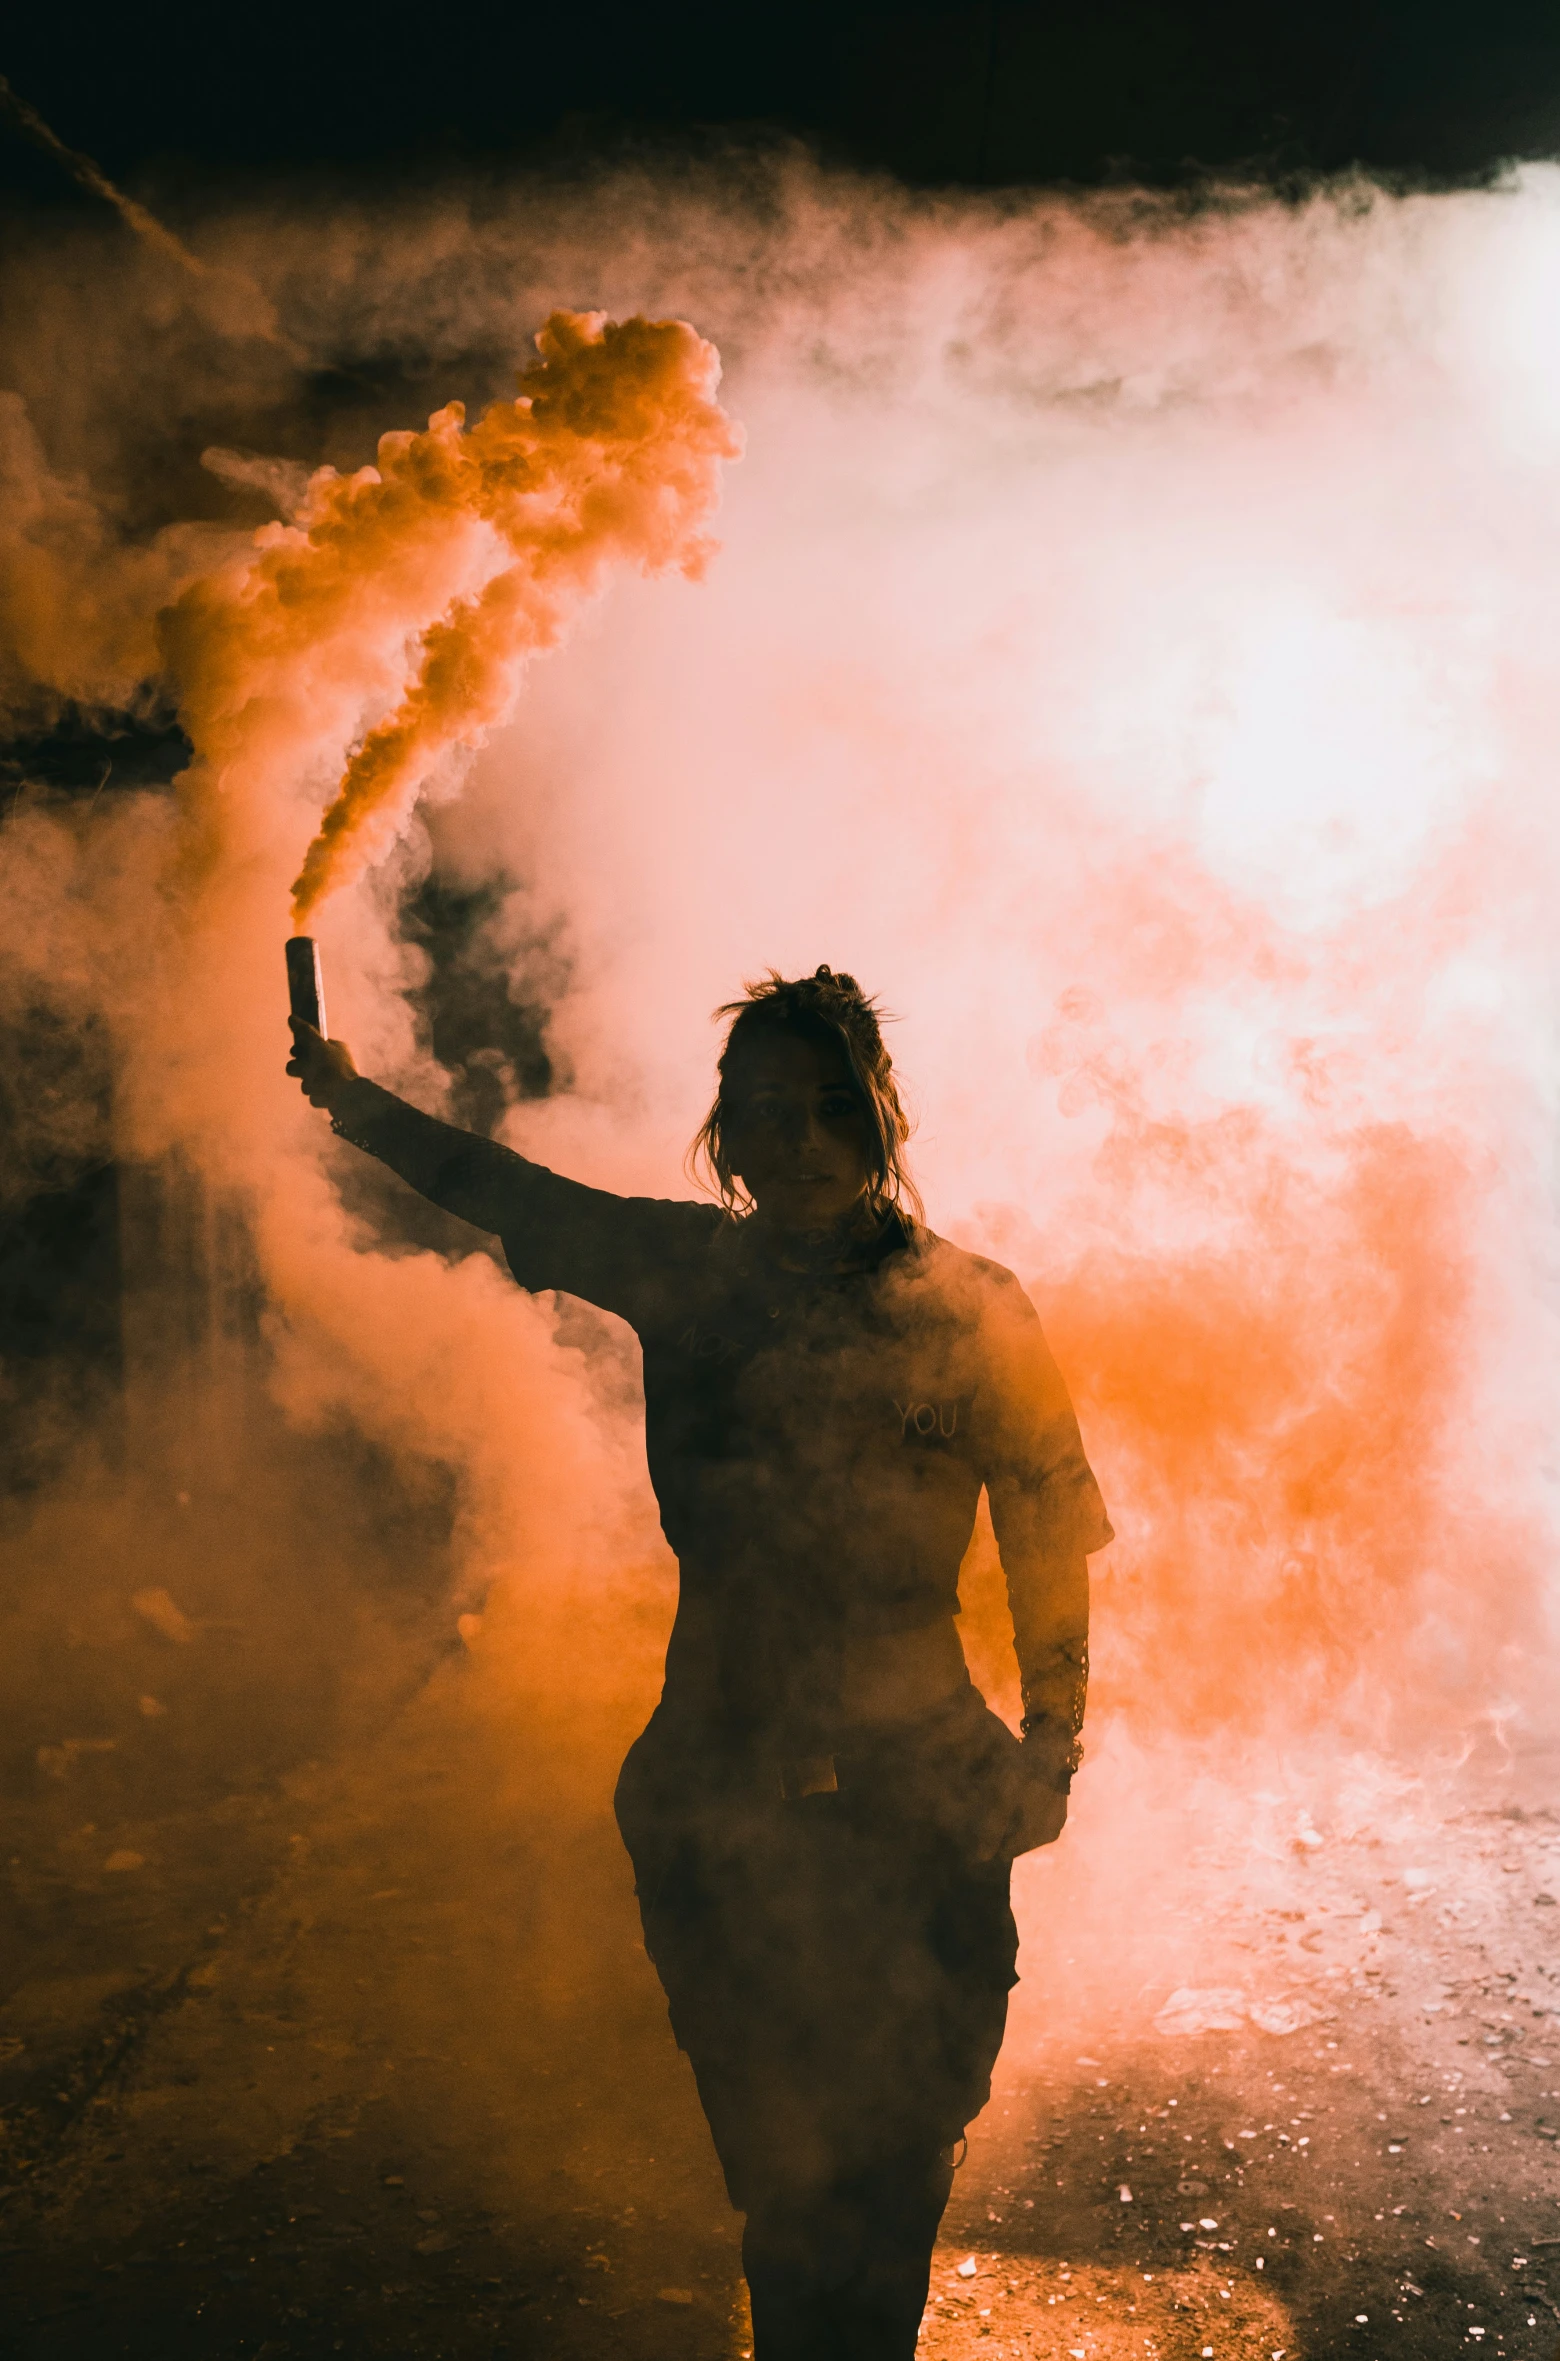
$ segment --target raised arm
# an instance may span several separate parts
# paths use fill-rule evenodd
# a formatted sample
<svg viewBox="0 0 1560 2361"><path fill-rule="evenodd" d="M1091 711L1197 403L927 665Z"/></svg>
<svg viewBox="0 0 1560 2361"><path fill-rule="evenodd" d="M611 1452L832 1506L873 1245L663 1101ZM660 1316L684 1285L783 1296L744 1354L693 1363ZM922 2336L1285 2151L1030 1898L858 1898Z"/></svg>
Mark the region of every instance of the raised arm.
<svg viewBox="0 0 1560 2361"><path fill-rule="evenodd" d="M529 1291L559 1289L619 1314L638 1327L667 1285L681 1257L696 1247L718 1218L713 1209L685 1203L618 1196L565 1178L493 1141L430 1117L358 1074L348 1048L293 1019L294 1052L286 1070L298 1078L311 1103L330 1113L336 1132L383 1162L425 1197L478 1228L500 1237L513 1275Z"/></svg>
<svg viewBox="0 0 1560 2361"><path fill-rule="evenodd" d="M388 1165L423 1196L480 1229L499 1236L524 1218L524 1175L537 1169L498 1143L430 1117L359 1074L346 1043L325 1038L301 1020L290 1019L295 1046L286 1071L298 1077L311 1104L330 1113L335 1131Z"/></svg>

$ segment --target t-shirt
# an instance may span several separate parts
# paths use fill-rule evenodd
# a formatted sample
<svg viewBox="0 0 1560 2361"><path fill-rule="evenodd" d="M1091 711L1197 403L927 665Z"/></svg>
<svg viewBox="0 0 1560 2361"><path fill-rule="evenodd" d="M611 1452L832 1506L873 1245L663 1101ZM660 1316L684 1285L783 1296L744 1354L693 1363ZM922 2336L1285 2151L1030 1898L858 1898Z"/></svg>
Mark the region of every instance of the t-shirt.
<svg viewBox="0 0 1560 2361"><path fill-rule="evenodd" d="M569 1293L628 1321L642 1342L648 1463L666 1538L679 1559L685 1604L706 1606L756 1667L789 1665L838 1634L911 1630L958 1612L958 1575L986 1484L1002 1543L1004 1503L1021 1499L1055 1542L1092 1552L1112 1537L1069 1397L1032 1305L1011 1272L892 1215L848 1271L794 1272L766 1253L758 1227L706 1202L620 1197L564 1178L500 1145L437 1122L364 1080L339 1099L335 1127L453 1213L498 1236L520 1286Z"/></svg>

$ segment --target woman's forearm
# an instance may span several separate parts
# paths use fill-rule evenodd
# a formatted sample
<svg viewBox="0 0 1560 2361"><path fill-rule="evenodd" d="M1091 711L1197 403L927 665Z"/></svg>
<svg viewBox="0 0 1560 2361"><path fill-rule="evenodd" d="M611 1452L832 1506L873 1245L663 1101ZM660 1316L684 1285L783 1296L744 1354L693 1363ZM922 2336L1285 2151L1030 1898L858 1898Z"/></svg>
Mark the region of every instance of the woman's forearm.
<svg viewBox="0 0 1560 2361"><path fill-rule="evenodd" d="M522 1158L500 1144L433 1118L363 1077L354 1075L333 1094L330 1109L334 1131L389 1166L423 1196L478 1228L497 1235L515 1219L517 1191L528 1168Z"/></svg>
<svg viewBox="0 0 1560 2361"><path fill-rule="evenodd" d="M1072 1762L1083 1721L1087 1692L1090 1588L1087 1555L1069 1518L1057 1516L1047 1488L999 1482L991 1487L991 1505L1012 1615L1026 1734L1038 1745Z"/></svg>
<svg viewBox="0 0 1560 2361"><path fill-rule="evenodd" d="M1009 1572L1009 1580L1025 1725L1045 1725L1075 1738L1082 1726L1088 1681L1088 1563L1080 1551L1069 1548Z"/></svg>

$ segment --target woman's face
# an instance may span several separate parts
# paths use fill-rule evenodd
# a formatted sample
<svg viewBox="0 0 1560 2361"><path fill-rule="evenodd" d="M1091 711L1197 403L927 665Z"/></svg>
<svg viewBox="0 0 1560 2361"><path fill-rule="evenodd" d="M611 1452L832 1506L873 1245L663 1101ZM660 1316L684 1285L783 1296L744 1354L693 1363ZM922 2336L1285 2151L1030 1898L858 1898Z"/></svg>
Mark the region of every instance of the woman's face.
<svg viewBox="0 0 1560 2361"><path fill-rule="evenodd" d="M850 1213L866 1193L869 1177L865 1125L842 1051L773 1029L740 1050L725 1080L725 1136L729 1163L766 1221L785 1231L815 1231L828 1228Z"/></svg>

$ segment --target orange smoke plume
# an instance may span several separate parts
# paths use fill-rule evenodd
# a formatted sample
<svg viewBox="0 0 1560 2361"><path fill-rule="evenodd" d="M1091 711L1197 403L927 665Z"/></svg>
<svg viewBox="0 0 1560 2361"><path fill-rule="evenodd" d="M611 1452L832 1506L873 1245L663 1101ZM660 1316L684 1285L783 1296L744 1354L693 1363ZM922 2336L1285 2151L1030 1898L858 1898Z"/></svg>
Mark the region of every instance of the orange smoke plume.
<svg viewBox="0 0 1560 2361"><path fill-rule="evenodd" d="M517 399L492 405L469 431L460 402L434 413L425 432L384 435L375 468L315 474L298 521L264 528L243 560L193 586L164 620L163 646L182 687L182 711L199 759L186 780L193 809L221 797L228 755L253 744L256 724L278 753L317 767L334 739L337 761L356 742L291 892L299 927L324 897L352 880L395 833L423 785L453 750L476 748L512 711L527 658L558 643L572 617L615 565L698 576L714 547L701 528L717 503L720 461L741 455L740 433L718 405L719 355L685 323L557 311L536 337L541 361L522 376ZM277 707L293 709L298 727L289 732Z"/></svg>

